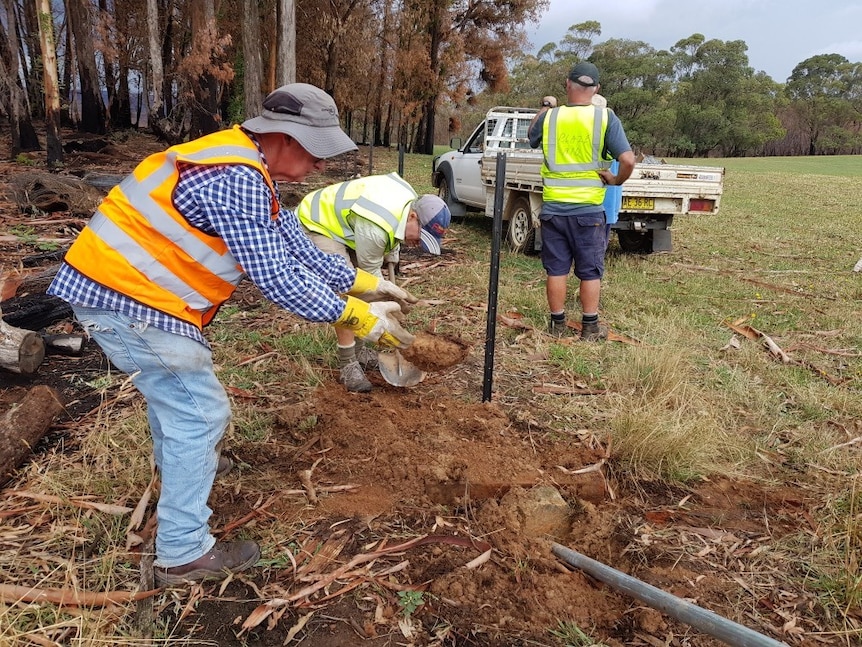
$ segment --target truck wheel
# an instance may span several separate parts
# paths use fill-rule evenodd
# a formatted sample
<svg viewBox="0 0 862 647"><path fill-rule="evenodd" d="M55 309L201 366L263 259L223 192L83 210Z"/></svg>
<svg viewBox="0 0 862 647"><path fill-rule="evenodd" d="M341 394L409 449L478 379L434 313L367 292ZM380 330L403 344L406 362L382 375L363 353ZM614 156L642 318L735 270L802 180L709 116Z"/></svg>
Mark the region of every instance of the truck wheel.
<svg viewBox="0 0 862 647"><path fill-rule="evenodd" d="M529 201L526 197L518 197L514 202L508 223L507 238L510 249L514 252L522 252L526 254L535 254L535 239L536 233L532 223L532 219Z"/></svg>
<svg viewBox="0 0 862 647"><path fill-rule="evenodd" d="M440 178L438 190L438 196L445 202L449 205L452 199L451 196L451 190L448 181L444 174L444 176Z"/></svg>
<svg viewBox="0 0 862 647"><path fill-rule="evenodd" d="M653 253L653 231L649 230L642 232L630 230L617 230L620 247L623 251L628 253L645 254Z"/></svg>

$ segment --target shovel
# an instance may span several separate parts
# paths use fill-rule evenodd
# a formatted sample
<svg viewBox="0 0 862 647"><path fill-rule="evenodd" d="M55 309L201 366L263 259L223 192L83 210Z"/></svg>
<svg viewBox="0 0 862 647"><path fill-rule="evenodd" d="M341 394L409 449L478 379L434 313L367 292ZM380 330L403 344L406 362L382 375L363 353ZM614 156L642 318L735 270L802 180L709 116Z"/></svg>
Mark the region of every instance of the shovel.
<svg viewBox="0 0 862 647"><path fill-rule="evenodd" d="M414 386L423 381L426 373L405 359L397 349L391 353L378 352L378 368L385 381L391 385L399 387L407 387Z"/></svg>

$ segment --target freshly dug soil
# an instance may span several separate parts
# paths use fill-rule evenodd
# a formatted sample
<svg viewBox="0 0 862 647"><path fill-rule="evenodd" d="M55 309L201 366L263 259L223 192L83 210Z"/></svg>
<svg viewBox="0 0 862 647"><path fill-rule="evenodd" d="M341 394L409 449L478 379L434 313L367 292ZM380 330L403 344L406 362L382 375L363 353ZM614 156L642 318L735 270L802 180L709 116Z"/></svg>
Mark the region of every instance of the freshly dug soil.
<svg viewBox="0 0 862 647"><path fill-rule="evenodd" d="M414 343L408 348L400 352L404 358L420 369L427 372L439 371L453 366L463 361L469 353L469 346L461 340L448 336L425 332L416 334Z"/></svg>

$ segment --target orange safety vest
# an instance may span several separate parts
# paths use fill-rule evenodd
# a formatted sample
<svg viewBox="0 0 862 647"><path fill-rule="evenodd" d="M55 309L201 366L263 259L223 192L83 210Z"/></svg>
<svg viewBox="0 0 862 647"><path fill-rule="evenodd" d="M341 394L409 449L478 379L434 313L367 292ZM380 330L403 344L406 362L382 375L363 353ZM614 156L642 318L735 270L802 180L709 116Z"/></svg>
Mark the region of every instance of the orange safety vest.
<svg viewBox="0 0 862 647"><path fill-rule="evenodd" d="M259 152L252 140L236 126L229 130L220 131L148 156L118 185L111 190L65 256L65 262L93 281L155 309L201 328L212 320L221 304L228 299L244 276L244 272L219 236L207 234L192 226L172 203L181 165L211 166L244 164L260 172L271 193L271 217L275 221L280 211L273 182L261 161Z"/></svg>

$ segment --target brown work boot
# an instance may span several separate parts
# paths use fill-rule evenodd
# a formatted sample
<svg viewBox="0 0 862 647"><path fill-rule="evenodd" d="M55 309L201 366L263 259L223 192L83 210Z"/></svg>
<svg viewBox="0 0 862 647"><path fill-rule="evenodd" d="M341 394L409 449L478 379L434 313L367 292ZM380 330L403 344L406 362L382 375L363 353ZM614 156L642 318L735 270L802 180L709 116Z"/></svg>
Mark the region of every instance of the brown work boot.
<svg viewBox="0 0 862 647"><path fill-rule="evenodd" d="M605 340L608 338L608 333L609 331L607 325L596 323L594 324L582 324L582 328L580 334L580 339L584 341L593 342Z"/></svg>
<svg viewBox="0 0 862 647"><path fill-rule="evenodd" d="M358 361L354 361L345 365L340 372L340 380L345 386L349 392L356 392L365 393L372 390L372 384L366 377Z"/></svg>
<svg viewBox="0 0 862 647"><path fill-rule="evenodd" d="M568 336L572 334L572 330L568 326L565 320L558 322L552 319L550 319L548 327L548 333L552 336L560 338Z"/></svg>
<svg viewBox="0 0 862 647"><path fill-rule="evenodd" d="M185 565L167 568L154 567L155 583L160 587L207 580L222 580L231 573L241 572L253 566L260 559L260 549L257 543L253 541L236 541L234 542L217 542L210 551L199 558Z"/></svg>

